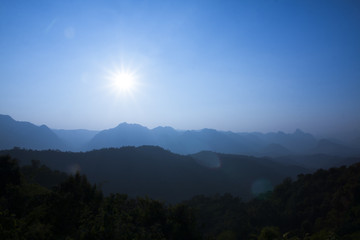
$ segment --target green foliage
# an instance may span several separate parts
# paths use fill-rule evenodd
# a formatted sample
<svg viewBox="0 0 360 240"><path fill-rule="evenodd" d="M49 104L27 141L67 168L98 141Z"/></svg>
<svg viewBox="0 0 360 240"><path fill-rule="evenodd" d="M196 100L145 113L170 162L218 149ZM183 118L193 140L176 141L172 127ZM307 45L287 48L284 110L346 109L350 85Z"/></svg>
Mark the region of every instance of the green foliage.
<svg viewBox="0 0 360 240"><path fill-rule="evenodd" d="M226 230L222 232L216 237L216 240L235 240L237 239L236 234L236 233L230 230Z"/></svg>
<svg viewBox="0 0 360 240"><path fill-rule="evenodd" d="M19 166L18 165L17 160L11 158L11 157L7 155L8 156L1 156L0 159L0 195L5 194L7 185L19 185L21 181L20 174Z"/></svg>
<svg viewBox="0 0 360 240"><path fill-rule="evenodd" d="M50 190L39 185L35 180L38 175L46 176L50 179L55 179L63 174L54 172L44 166L40 166L39 162L33 161L32 166L27 166L22 170L27 176L22 176L16 161L7 156L1 157L0 168L3 186L0 197L0 239L119 239L123 240L144 239L154 240L169 239L200 239L196 227L195 219L189 207L183 204L168 206L161 202L147 198L129 199L127 195L113 194L104 199L102 192L94 185L90 184L86 177L78 172Z"/></svg>
<svg viewBox="0 0 360 240"><path fill-rule="evenodd" d="M262 229L258 238L258 240L280 240L282 237L280 232L278 228L277 227L269 226L262 228Z"/></svg>
<svg viewBox="0 0 360 240"><path fill-rule="evenodd" d="M208 195L221 194L228 192L247 200L263 191L270 190L270 185L280 183L286 177L291 176L296 177L300 172L304 172L305 168L285 165L272 160L269 165L269 159L246 156L210 153L217 163L215 169L202 164L207 158L201 162L196 156L185 156L172 153L159 147L151 146L129 147L103 149L86 152L64 152L53 150L47 150L39 151L33 150L17 149L0 151L0 154L9 154L20 159L22 164L31 165L22 170L28 181L50 188L67 179L54 180L54 171L50 176L41 164L44 164L53 169L75 173L78 168L94 183L103 183L102 190L106 196L112 193L125 193L132 197L147 195L152 198L162 200L171 203L177 203L190 198L199 193ZM42 163L33 161L37 158Z"/></svg>
<svg viewBox="0 0 360 240"><path fill-rule="evenodd" d="M222 236L231 234L237 237L243 237L248 235L250 228L248 214L246 211L246 204L242 202L242 200L229 194L222 195L215 195L211 197L207 197L202 195L195 197L189 201L185 201L186 205L190 206L193 210L198 223L197 228L208 237Z"/></svg>
<svg viewBox="0 0 360 240"><path fill-rule="evenodd" d="M27 182L31 183L35 183L50 189L53 187L58 185L63 182L67 179L68 175L62 172L52 170L37 160L31 160L31 165L23 166L20 170Z"/></svg>
<svg viewBox="0 0 360 240"><path fill-rule="evenodd" d="M172 240L189 239L233 239L264 240L268 239L301 240L333 240L342 239L347 240L360 239L360 163L350 166L317 171L313 174L299 175L297 180L286 179L271 192L245 203L239 198L229 194L209 196L197 196L188 201L174 205L168 205L163 202L146 197L129 198L126 194L112 194L105 198L96 185L91 185L86 176L77 173L56 184L63 174L53 171L36 161L30 166L19 168L17 161L8 156L2 156L0 160L1 185L0 192L0 239L118 239L122 240L145 239L168 239ZM53 180L54 187L39 185L47 179Z"/></svg>
<svg viewBox="0 0 360 240"><path fill-rule="evenodd" d="M325 230L322 230L318 232L309 237L309 240L337 240L339 239L334 232Z"/></svg>
<svg viewBox="0 0 360 240"><path fill-rule="evenodd" d="M297 180L293 181L289 178L285 179L282 184L276 186L273 192L245 203L239 199L228 196L216 196L210 197L198 196L185 203L194 208L198 223L198 227L204 235L210 239L214 239L222 233L228 230L236 234L237 238L244 239L285 239L289 240L334 239L360 239L355 237L359 235L360 223L360 164L356 164L349 167L332 168L327 171L319 170L313 174L299 175ZM267 226L276 226L271 229Z"/></svg>

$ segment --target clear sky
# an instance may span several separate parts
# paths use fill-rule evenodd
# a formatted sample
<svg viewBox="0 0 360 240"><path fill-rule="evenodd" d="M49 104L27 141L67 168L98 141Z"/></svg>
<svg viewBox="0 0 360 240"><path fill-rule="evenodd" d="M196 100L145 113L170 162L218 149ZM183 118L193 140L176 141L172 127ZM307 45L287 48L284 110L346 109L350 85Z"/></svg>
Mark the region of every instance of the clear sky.
<svg viewBox="0 0 360 240"><path fill-rule="evenodd" d="M10 115L17 120L29 121L38 124L45 124L52 128L73 129L81 128L98 129L111 128L122 122L138 123L151 128L158 126L171 126L177 129L195 129L210 128L235 131L282 131L291 132L298 128L308 132L323 134L360 129L360 2L355 0L320 1L312 0L187 1L96 1L0 0L0 113ZM134 83L122 90L114 80L120 74L130 76Z"/></svg>

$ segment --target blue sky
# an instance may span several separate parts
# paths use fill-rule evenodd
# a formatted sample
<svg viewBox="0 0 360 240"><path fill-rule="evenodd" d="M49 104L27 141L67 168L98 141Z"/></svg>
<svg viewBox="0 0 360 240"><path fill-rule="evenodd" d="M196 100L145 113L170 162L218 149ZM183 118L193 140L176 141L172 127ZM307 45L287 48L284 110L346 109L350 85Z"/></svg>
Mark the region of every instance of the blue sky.
<svg viewBox="0 0 360 240"><path fill-rule="evenodd" d="M1 0L0 5L0 113L10 115L17 120L24 120L39 124L45 124L52 128L75 129L79 128L98 129L111 128L122 122L138 123L151 128L158 126L171 126L178 129L191 129L214 128L219 130L268 132L281 130L289 133L298 128L317 134L333 134L360 128L360 3L356 1L288 1L282 0L246 1L31 1ZM137 84L127 94L110 88L108 74L117 71L130 71L136 78Z"/></svg>

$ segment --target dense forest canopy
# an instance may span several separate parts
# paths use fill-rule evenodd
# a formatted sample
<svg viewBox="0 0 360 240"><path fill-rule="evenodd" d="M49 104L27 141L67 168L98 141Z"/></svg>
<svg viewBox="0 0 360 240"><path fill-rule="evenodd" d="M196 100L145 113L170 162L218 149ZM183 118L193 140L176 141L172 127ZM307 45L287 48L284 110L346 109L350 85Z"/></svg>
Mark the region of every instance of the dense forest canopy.
<svg viewBox="0 0 360 240"><path fill-rule="evenodd" d="M296 180L286 179L271 191L247 202L230 194L207 196L200 195L178 204L172 205L146 197L131 198L124 194L114 193L105 197L97 185L91 185L86 176L78 173L69 176L58 171L53 171L36 160L30 165L20 167L16 160L7 155L0 157L0 239L7 239L262 239L360 239L360 163L327 170L319 170L312 174L299 175Z"/></svg>
<svg viewBox="0 0 360 240"><path fill-rule="evenodd" d="M155 146L142 146L140 147L128 147L104 149L87 152L65 152L49 150L45 151L39 151L20 149L14 149L6 151L0 151L0 154L8 154L20 160L21 165L30 164L32 159L37 159L50 168L75 174L77 170L86 175L91 183L100 184L105 195L116 192L125 193L132 197L147 195L152 198L174 203L188 199L197 194L213 195L217 193L222 194L227 192L245 199L249 199L262 192L267 191L287 177L296 177L297 174L311 172L307 168L285 163L277 162L273 159L237 155L221 154L210 152L204 152L194 155L179 155Z"/></svg>

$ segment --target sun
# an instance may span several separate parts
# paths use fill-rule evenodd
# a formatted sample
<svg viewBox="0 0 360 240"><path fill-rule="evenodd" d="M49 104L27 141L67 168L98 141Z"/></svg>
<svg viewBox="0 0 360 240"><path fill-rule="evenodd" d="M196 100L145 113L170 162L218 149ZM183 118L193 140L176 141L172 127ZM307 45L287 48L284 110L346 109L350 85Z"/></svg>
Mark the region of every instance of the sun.
<svg viewBox="0 0 360 240"><path fill-rule="evenodd" d="M132 73L124 72L118 72L116 73L115 73L112 79L113 83L113 87L118 91L123 92L131 92L133 89L135 85L135 77Z"/></svg>
<svg viewBox="0 0 360 240"><path fill-rule="evenodd" d="M133 95L133 93L136 89L138 84L137 79L138 78L135 71L131 71L123 68L119 69L115 69L114 71L109 71L108 74L107 78L109 82L108 87L110 88L111 92L115 93L118 95Z"/></svg>

